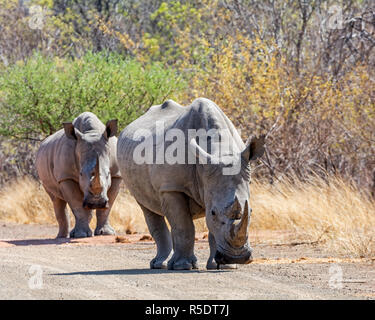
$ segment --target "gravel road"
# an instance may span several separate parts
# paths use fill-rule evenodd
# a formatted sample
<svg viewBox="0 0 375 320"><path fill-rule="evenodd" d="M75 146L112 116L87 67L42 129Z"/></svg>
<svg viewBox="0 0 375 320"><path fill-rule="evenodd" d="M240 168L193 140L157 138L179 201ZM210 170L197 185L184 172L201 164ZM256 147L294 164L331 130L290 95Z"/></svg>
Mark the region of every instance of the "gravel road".
<svg viewBox="0 0 375 320"><path fill-rule="evenodd" d="M343 259L335 258L318 248L304 245L292 246L265 245L259 244L254 246L254 262L248 265L243 265L234 270L206 270L204 266L208 255L208 240L198 236L195 247L200 269L191 271L150 270L148 266L155 253L155 243L151 240L140 240L143 235L123 235L123 243L116 242L115 236L104 236L78 240L53 240L57 230L56 226L22 225L0 223L0 299L195 299L373 299L375 295L375 261L359 259Z"/></svg>

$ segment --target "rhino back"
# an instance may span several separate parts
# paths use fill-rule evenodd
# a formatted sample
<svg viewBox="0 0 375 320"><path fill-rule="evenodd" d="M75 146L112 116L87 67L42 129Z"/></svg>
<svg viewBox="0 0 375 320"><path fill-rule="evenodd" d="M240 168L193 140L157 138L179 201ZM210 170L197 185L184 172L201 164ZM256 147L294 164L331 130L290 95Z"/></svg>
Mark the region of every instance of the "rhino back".
<svg viewBox="0 0 375 320"><path fill-rule="evenodd" d="M117 155L122 176L128 188L137 201L150 210L161 214L161 204L159 198L160 193L166 191L176 191L185 193L197 203L203 205L202 196L202 191L197 184L196 178L195 165L187 164L177 164L171 165L165 164L136 164L133 158L134 149L142 142L133 138L138 129L145 129L150 131L155 138L156 132L155 121L163 121L165 130L172 129L178 129L184 132L187 139L189 129L228 129L232 136L235 149L241 151L245 147L243 142L233 124L216 104L207 99L200 98L193 101L191 105L187 107L183 107L170 100L167 101L161 105L151 107L145 114L127 126L121 133L119 137ZM187 140L185 140L186 156L188 151ZM158 146L154 144L154 158Z"/></svg>
<svg viewBox="0 0 375 320"><path fill-rule="evenodd" d="M231 137L232 142L234 147L234 151L240 152L246 147L242 140L237 130L231 121L219 107L212 101L208 99L204 98L198 98L193 101L189 108L189 111L184 117L180 119L181 124L176 122L176 126L180 127L185 129L185 131L189 129L197 129L195 130L203 129L208 130L212 129L223 130L227 130Z"/></svg>
<svg viewBox="0 0 375 320"><path fill-rule="evenodd" d="M186 112L185 108L171 100L169 100L160 105L152 106L146 113L128 125L121 133L118 139L117 150L117 157L122 177L129 190L136 200L151 211L161 214L161 205L159 199L159 192L155 188L152 182L152 165L144 164L136 164L133 158L134 150L141 142L133 137L138 130L148 130L153 135L155 135L155 125L156 121L163 121L166 128L170 127L180 116Z"/></svg>

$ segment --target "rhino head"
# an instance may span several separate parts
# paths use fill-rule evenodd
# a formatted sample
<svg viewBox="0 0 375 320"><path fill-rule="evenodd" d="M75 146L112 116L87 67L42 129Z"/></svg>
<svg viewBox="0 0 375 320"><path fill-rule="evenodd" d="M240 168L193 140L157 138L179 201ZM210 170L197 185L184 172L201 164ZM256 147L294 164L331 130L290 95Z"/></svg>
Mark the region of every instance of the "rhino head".
<svg viewBox="0 0 375 320"><path fill-rule="evenodd" d="M74 127L72 123L63 123L66 136L70 139L75 140L75 152L76 162L79 172L79 185L84 194L82 206L86 209L99 209L108 208L108 200L107 192L111 185L110 160L110 149L108 141L110 137L115 136L117 132L117 119L107 121L105 132L99 132L96 130L91 130L84 133Z"/></svg>
<svg viewBox="0 0 375 320"><path fill-rule="evenodd" d="M249 188L250 178L250 161L254 160L263 155L264 149L264 135L259 138L255 138L249 139L244 150L239 154L229 155L216 159L199 146L194 139L190 141L190 146L197 150L200 157L208 158L207 164L197 166L198 175L202 186L200 191L203 196L205 209L206 221L210 233L214 236L217 248L215 260L218 264L230 264L235 263L242 264L251 262L252 258L252 252L248 240L248 231L250 220L251 209L249 204L250 192ZM223 175L223 169L234 163L239 160L241 168L237 174Z"/></svg>

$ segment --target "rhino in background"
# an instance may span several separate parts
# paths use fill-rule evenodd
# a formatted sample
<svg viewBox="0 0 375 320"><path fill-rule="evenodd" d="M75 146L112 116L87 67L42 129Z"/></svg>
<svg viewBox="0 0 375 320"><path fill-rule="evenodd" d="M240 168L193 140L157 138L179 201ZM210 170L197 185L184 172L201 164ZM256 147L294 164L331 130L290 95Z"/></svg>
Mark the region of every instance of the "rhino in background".
<svg viewBox="0 0 375 320"><path fill-rule="evenodd" d="M161 105L151 107L145 114L127 126L121 133L118 140L117 157L123 179L132 194L142 208L148 228L157 245L157 253L150 263L151 268L165 268L177 270L197 268L197 260L194 254L194 245L195 233L193 219L205 216L209 234L210 256L207 262L207 269L217 268L222 264L248 264L252 259L248 238L248 231L251 210L249 203L250 161L260 157L264 151L264 137L250 139L245 146L233 124L216 104L207 99L198 98L189 107L183 107L170 99ZM165 139L167 130L177 129L183 132L186 138L190 129L227 129L233 152L219 158L215 157L214 145L200 146L196 138L184 140L185 148L192 151L196 156L207 159L206 163L190 163L186 154L186 162L171 164L154 161L172 142ZM150 132L153 149L153 162L139 163L134 155L138 147L147 139L138 139L141 131ZM237 160L240 164L240 169L236 174L224 175L222 171ZM164 134L158 133L155 122L164 121ZM174 253L166 266L165 262L173 248ZM165 216L171 227L170 233L165 220ZM160 145L160 134L164 140Z"/></svg>
<svg viewBox="0 0 375 320"><path fill-rule="evenodd" d="M116 158L117 139L115 136L117 132L117 120L109 120L105 126L93 113L83 112L71 123L64 123L64 128L45 139L41 144L36 156L36 166L39 177L46 191L52 200L56 217L59 227L58 237L68 237L69 231L69 217L66 205L68 203L75 217L75 227L70 233L70 238L79 238L93 236L89 226L92 216L92 210L96 208L97 224L95 235L106 235L115 233L108 221L110 211L117 195L122 181Z"/></svg>

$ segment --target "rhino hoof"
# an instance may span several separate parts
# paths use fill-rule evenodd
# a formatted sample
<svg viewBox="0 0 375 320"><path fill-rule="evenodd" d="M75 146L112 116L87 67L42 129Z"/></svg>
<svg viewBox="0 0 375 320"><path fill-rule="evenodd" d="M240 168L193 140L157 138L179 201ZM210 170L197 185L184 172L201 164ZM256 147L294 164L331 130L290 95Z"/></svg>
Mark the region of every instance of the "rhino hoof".
<svg viewBox="0 0 375 320"><path fill-rule="evenodd" d="M187 270L198 269L198 267L196 259L194 260L182 259L180 260L174 261L172 260L168 262L168 269L171 270Z"/></svg>
<svg viewBox="0 0 375 320"><path fill-rule="evenodd" d="M111 226L107 225L108 226L104 226L100 228L96 228L94 234L95 235L115 235L115 231Z"/></svg>
<svg viewBox="0 0 375 320"><path fill-rule="evenodd" d="M163 261L155 259L151 260L150 264L150 268L153 269L167 269L167 265L163 259Z"/></svg>
<svg viewBox="0 0 375 320"><path fill-rule="evenodd" d="M219 270L234 269L238 269L237 264L218 264L215 262L210 262L209 264L208 262L206 266L207 270Z"/></svg>
<svg viewBox="0 0 375 320"><path fill-rule="evenodd" d="M218 266L216 262L210 261L212 262L208 262L206 266L206 269L209 270L217 270L218 268Z"/></svg>
<svg viewBox="0 0 375 320"><path fill-rule="evenodd" d="M56 239L59 239L68 238L69 233L67 232L65 233L58 233L58 236L57 234Z"/></svg>
<svg viewBox="0 0 375 320"><path fill-rule="evenodd" d="M73 229L70 233L70 238L81 238L90 237L92 236L92 232L93 231L89 230Z"/></svg>

